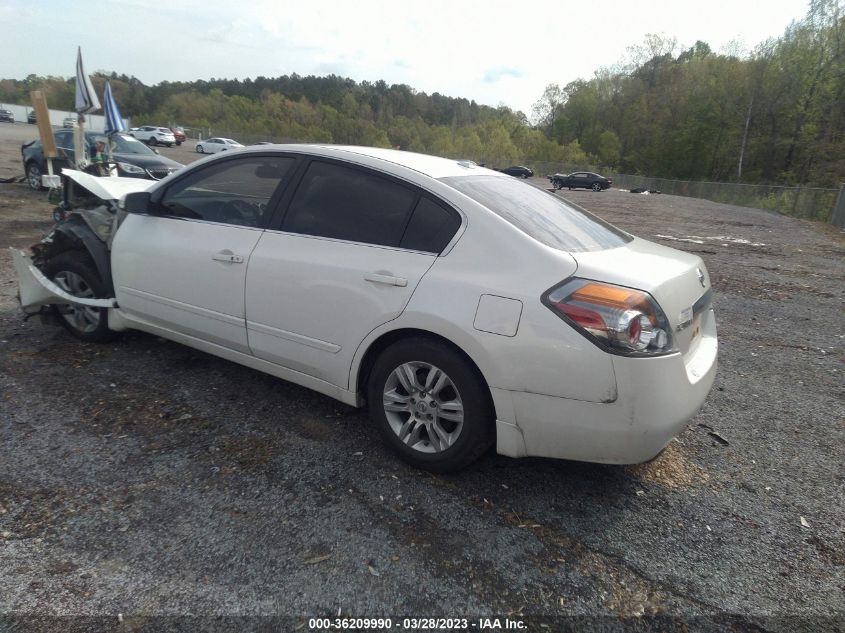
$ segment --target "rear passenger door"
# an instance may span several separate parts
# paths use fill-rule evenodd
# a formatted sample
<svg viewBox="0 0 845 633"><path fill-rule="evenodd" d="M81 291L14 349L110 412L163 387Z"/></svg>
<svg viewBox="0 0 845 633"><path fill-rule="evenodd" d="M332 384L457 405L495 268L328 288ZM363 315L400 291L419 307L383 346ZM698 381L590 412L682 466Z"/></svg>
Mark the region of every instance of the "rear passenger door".
<svg viewBox="0 0 845 633"><path fill-rule="evenodd" d="M263 234L250 260L246 288L247 331L250 348L255 356L326 381L342 388L348 388L349 367L356 349L369 332L401 314L418 283L461 225L461 217L455 210L406 183L378 172L328 160L311 160L282 217Z"/></svg>

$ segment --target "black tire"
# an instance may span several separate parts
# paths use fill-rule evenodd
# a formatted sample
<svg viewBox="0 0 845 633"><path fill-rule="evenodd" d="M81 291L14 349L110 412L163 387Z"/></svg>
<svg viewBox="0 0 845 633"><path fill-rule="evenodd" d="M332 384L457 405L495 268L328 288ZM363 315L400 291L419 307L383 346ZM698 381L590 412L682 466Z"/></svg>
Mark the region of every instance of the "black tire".
<svg viewBox="0 0 845 633"><path fill-rule="evenodd" d="M176 146L181 146L182 142L183 141L176 141Z"/></svg>
<svg viewBox="0 0 845 633"><path fill-rule="evenodd" d="M426 338L410 338L398 341L382 352L375 362L370 375L367 389L370 417L383 439L394 452L415 467L433 472L444 473L460 470L476 460L491 446L495 438L495 414L488 386L476 368L462 355L446 344ZM391 426L384 404L384 395L394 371L407 363L419 363L442 371L453 386L446 386L445 391L452 389L454 393L446 397L462 402L462 424L457 436L447 448L438 448L436 452L424 452L405 443ZM441 421L434 408L429 408L435 415L438 425L451 424L445 418ZM408 417L399 419L405 422L418 413L407 412ZM423 430L421 444L426 442L427 432ZM417 375L421 384L425 377L423 373ZM404 416L406 412L398 412L394 416ZM424 422L413 423L422 428ZM436 394L428 394L430 399L434 399ZM423 367L419 372L427 372Z"/></svg>
<svg viewBox="0 0 845 633"><path fill-rule="evenodd" d="M80 279L83 289L91 289L95 298L108 298L109 292L87 253L77 250L63 251L48 261L44 268L44 274L59 285L68 285L61 282L62 277L70 273ZM108 310L104 308L94 308L84 312L80 319L75 319L73 315L77 314L77 309L67 305L61 306L56 305L54 309L57 319L73 336L87 342L105 342L115 339L116 333L108 329ZM80 326L80 321L91 317L95 321L84 323L85 327L92 326L89 331Z"/></svg>
<svg viewBox="0 0 845 633"><path fill-rule="evenodd" d="M601 185L599 182L596 182L592 183L591 188L594 192L600 192L602 189Z"/></svg>
<svg viewBox="0 0 845 633"><path fill-rule="evenodd" d="M157 146L158 144L158 142L156 138L154 137L150 137L147 142L148 145L151 146Z"/></svg>
<svg viewBox="0 0 845 633"><path fill-rule="evenodd" d="M36 191L40 191L44 189L41 183L42 170L41 169L37 162L31 161L26 165L26 177L30 188Z"/></svg>
<svg viewBox="0 0 845 633"><path fill-rule="evenodd" d="M205 153L201 144L198 144L196 147L196 152L199 153Z"/></svg>

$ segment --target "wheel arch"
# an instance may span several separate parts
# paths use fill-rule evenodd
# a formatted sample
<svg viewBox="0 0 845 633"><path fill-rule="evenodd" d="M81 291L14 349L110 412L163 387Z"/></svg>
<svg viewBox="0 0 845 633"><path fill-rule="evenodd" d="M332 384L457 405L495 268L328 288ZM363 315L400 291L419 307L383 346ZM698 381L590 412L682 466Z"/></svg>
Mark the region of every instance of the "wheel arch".
<svg viewBox="0 0 845 633"><path fill-rule="evenodd" d="M482 381L489 398L490 405L495 415L495 404L490 387L490 383L476 360L462 347L443 335L425 329L414 327L402 327L383 332L367 344L366 349L356 353L357 366L354 362L350 373L350 387L352 391L359 394L359 398L363 400L366 393L366 387L370 373L378 356L391 345L401 340L409 338L424 338L442 343L447 346L464 359Z"/></svg>
<svg viewBox="0 0 845 633"><path fill-rule="evenodd" d="M72 217L56 226L52 243L39 254L40 259L47 260L63 252L74 250L81 251L91 260L109 292L114 296L114 290L111 269L110 255L107 245L99 239L83 220Z"/></svg>

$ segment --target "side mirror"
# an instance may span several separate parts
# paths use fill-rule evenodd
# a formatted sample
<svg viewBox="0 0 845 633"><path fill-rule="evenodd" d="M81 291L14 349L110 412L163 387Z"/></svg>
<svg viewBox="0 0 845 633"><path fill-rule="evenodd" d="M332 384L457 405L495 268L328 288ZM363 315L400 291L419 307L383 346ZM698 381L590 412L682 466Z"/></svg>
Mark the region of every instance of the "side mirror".
<svg viewBox="0 0 845 633"><path fill-rule="evenodd" d="M149 214L151 206L151 194L148 192L135 192L127 194L123 201L123 208L127 213L140 214Z"/></svg>
<svg viewBox="0 0 845 633"><path fill-rule="evenodd" d="M160 154L159 150L154 148L153 149L152 151L156 154Z"/></svg>

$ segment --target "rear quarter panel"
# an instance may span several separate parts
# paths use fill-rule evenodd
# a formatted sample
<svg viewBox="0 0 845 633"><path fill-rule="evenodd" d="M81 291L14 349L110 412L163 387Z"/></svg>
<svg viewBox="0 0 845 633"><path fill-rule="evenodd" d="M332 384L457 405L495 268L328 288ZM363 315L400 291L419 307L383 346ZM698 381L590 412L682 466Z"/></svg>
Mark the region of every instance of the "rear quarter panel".
<svg viewBox="0 0 845 633"><path fill-rule="evenodd" d="M398 318L373 332L360 347L353 368L353 376L364 352L377 337L394 329L417 328L443 336L459 347L473 359L491 388L542 394L596 402L614 401L616 397L616 387L611 358L541 304L541 295L552 286L575 273L577 264L571 255L540 244L497 216L457 193L468 218L466 231L447 255L439 257L423 278L405 310ZM480 299L485 294L519 301L523 306L516 333L510 336L481 331L474 327Z"/></svg>

